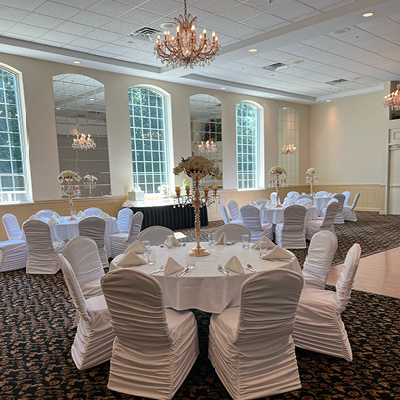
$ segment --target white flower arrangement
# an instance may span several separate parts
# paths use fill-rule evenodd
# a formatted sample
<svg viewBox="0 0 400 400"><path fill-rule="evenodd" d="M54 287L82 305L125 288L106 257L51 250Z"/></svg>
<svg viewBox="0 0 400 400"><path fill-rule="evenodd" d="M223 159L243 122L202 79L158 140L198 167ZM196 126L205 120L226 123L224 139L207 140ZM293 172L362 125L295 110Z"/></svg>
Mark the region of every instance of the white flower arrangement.
<svg viewBox="0 0 400 400"><path fill-rule="evenodd" d="M183 157L182 160L178 165L178 166L173 169L174 174L177 175L182 172L185 172L190 178L194 174L199 174L203 176L209 175L213 177L217 180L222 179L222 173L219 168L214 166L212 162L208 159L202 156L192 156L185 159Z"/></svg>
<svg viewBox="0 0 400 400"><path fill-rule="evenodd" d="M164 184L158 187L158 192L163 195L168 195L168 186Z"/></svg>
<svg viewBox="0 0 400 400"><path fill-rule="evenodd" d="M88 174L84 176L84 180L89 183L93 183L97 181L98 179L94 175Z"/></svg>
<svg viewBox="0 0 400 400"><path fill-rule="evenodd" d="M286 172L284 168L279 166L273 166L275 167L271 167L271 169L269 171L269 176L275 175L279 175L284 174L286 175Z"/></svg>
<svg viewBox="0 0 400 400"><path fill-rule="evenodd" d="M65 181L70 182L74 180L76 180L78 183L81 179L81 178L78 173L75 172L70 170L65 170L60 173L57 178L60 184L65 180Z"/></svg>
<svg viewBox="0 0 400 400"><path fill-rule="evenodd" d="M317 172L315 168L309 168L306 172L306 174L317 174Z"/></svg>

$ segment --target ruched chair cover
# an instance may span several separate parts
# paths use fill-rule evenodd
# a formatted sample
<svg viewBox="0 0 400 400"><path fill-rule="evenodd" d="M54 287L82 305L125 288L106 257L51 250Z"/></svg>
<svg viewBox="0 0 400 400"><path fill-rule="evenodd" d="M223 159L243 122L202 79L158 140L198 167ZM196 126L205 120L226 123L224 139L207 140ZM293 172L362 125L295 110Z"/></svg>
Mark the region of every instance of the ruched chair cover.
<svg viewBox="0 0 400 400"><path fill-rule="evenodd" d="M7 213L3 215L2 220L3 225L6 232L9 240L21 240L21 238L22 232L17 219L13 214Z"/></svg>
<svg viewBox="0 0 400 400"><path fill-rule="evenodd" d="M127 233L129 232L131 221L133 217L133 212L130 208L126 207L125 207L118 212L117 220L120 232Z"/></svg>
<svg viewBox="0 0 400 400"><path fill-rule="evenodd" d="M357 217L354 210L357 205L360 196L360 192L358 192L355 197L352 205L350 206L344 205L343 210L343 217L345 221L357 222Z"/></svg>
<svg viewBox="0 0 400 400"><path fill-rule="evenodd" d="M272 205L276 205L278 203L278 199L279 200L276 192L272 192L270 195L270 202Z"/></svg>
<svg viewBox="0 0 400 400"><path fill-rule="evenodd" d="M227 204L228 209L231 217L231 223L235 223L240 224L242 220L240 213L240 210L238 204L235 200L230 200Z"/></svg>
<svg viewBox="0 0 400 400"><path fill-rule="evenodd" d="M95 216L100 217L103 212L100 208L95 207L91 207L89 208L88 208L83 211L83 215L86 217L91 217Z"/></svg>
<svg viewBox="0 0 400 400"><path fill-rule="evenodd" d="M105 244L105 237L106 221L99 217L89 217L79 221L78 225L79 235L82 236L88 237L94 240L96 243L101 261L104 268L109 267L108 258L106 249Z"/></svg>
<svg viewBox="0 0 400 400"><path fill-rule="evenodd" d="M313 201L313 196L309 194L304 193L302 194L296 198L296 204L299 204L299 201L303 199L308 199L312 201Z"/></svg>
<svg viewBox="0 0 400 400"><path fill-rule="evenodd" d="M261 237L265 235L267 237L271 240L273 240L273 227L271 223L261 224L260 217L260 211L257 207L250 205L245 205L240 210L242 217L242 224L251 231L251 242L257 242Z"/></svg>
<svg viewBox="0 0 400 400"><path fill-rule="evenodd" d="M301 198L297 200L296 201L296 205L306 206L307 203L308 206L306 207L308 207L313 205L313 201L311 199L307 198Z"/></svg>
<svg viewBox="0 0 400 400"><path fill-rule="evenodd" d="M69 241L66 245L64 251L65 256L73 269L76 278L79 284L85 298L89 298L103 294L102 293L101 284L100 280L104 274L103 268L99 254L97 250L97 245L94 240L88 237L78 236Z"/></svg>
<svg viewBox="0 0 400 400"><path fill-rule="evenodd" d="M278 245L285 248L294 249L299 249L306 248L305 225L306 207L299 205L293 205L284 209L283 214L283 223L276 224L275 231L275 240Z"/></svg>
<svg viewBox="0 0 400 400"><path fill-rule="evenodd" d="M295 390L301 387L293 341L291 335L295 320L297 305L303 284L303 278L296 272L280 268L276 268L255 274L243 283L241 290L239 307L225 309L221 314L213 314L210 322L209 345L209 358L218 376L233 399L255 399Z"/></svg>
<svg viewBox="0 0 400 400"><path fill-rule="evenodd" d="M240 224L232 223L228 225L224 225L215 230L216 238L217 241L222 234L223 233L225 233L227 241L232 242L241 242L242 240L242 235L249 235L250 241L251 239L251 231L247 228Z"/></svg>
<svg viewBox="0 0 400 400"><path fill-rule="evenodd" d="M25 240L10 240L0 242L0 272L15 270L25 268L27 263L27 246Z"/></svg>
<svg viewBox="0 0 400 400"><path fill-rule="evenodd" d="M110 321L110 315L103 295L85 299L71 266L67 260L61 255L59 255L59 260L66 283L76 309L78 317L77 330L71 350L72 359L79 370L87 369L107 361L111 358L113 342L115 337Z"/></svg>
<svg viewBox="0 0 400 400"><path fill-rule="evenodd" d="M141 397L160 399L171 399L179 388L194 364L198 354L198 337L196 320L193 313L189 311L176 311L172 309L165 309L162 290L156 279L149 275L129 269L120 269L109 273L102 278L102 284L103 290L111 316L111 321L116 337L114 342L109 374L108 389Z"/></svg>
<svg viewBox="0 0 400 400"><path fill-rule="evenodd" d="M355 275L357 270L361 253L361 249L358 244L354 244L348 252L346 256L342 272L336 284L336 293L335 291L304 287L299 302L296 317L295 327L293 331L293 337L296 346L304 349L345 359L352 362L352 350L344 324L341 318L341 314L345 309L350 298Z"/></svg>
<svg viewBox="0 0 400 400"><path fill-rule="evenodd" d="M300 196L300 193L296 191L290 191L287 193L287 197L293 197L298 198L296 197Z"/></svg>
<svg viewBox="0 0 400 400"><path fill-rule="evenodd" d="M270 203L270 200L269 200L265 198L261 198L254 201L254 204L259 207L263 205L265 206L266 205Z"/></svg>
<svg viewBox="0 0 400 400"><path fill-rule="evenodd" d="M323 230L327 230L335 233L334 222L337 211L338 205L338 201L335 199L331 199L327 207L324 217L318 217L318 219L312 220L306 222L307 227L306 228L306 236L307 240L311 240L314 234L318 232Z"/></svg>
<svg viewBox="0 0 400 400"><path fill-rule="evenodd" d="M138 237L141 229L143 218L143 213L139 211L133 215L128 233L121 232L110 235L111 245L111 257L115 257L119 254L123 253L127 247L135 241Z"/></svg>
<svg viewBox="0 0 400 400"><path fill-rule="evenodd" d="M54 215L54 211L53 210L45 209L43 210L37 211L35 215L40 219L46 218L50 218Z"/></svg>
<svg viewBox="0 0 400 400"><path fill-rule="evenodd" d="M326 282L332 265L333 258L337 249L338 243L336 235L330 231L323 230L318 232L312 237L305 262L304 262L302 271L304 280L305 287L311 287L321 289L325 289Z"/></svg>
<svg viewBox="0 0 400 400"><path fill-rule="evenodd" d="M351 195L352 194L348 191L345 191L341 193L345 196L344 206L348 206L349 204L350 199Z"/></svg>
<svg viewBox="0 0 400 400"><path fill-rule="evenodd" d="M230 219L226 210L225 206L221 203L219 204L222 217L223 220L225 224L229 224L230 223Z"/></svg>
<svg viewBox="0 0 400 400"><path fill-rule="evenodd" d="M334 200L335 198L338 202L338 206L335 217L334 222L334 224L342 224L344 223L343 210L345 197L344 195L340 193L341 194L335 194L333 197ZM324 216L326 212L326 208L325 208L321 210L322 216ZM328 204L329 206L329 201Z"/></svg>
<svg viewBox="0 0 400 400"><path fill-rule="evenodd" d="M55 274L60 268L58 254L63 252L65 244L63 241L52 241L50 232L50 228L48 224L39 220L33 220L27 221L23 224L23 229L26 237L26 241L28 249L28 259L26 269L27 274Z"/></svg>
<svg viewBox="0 0 400 400"><path fill-rule="evenodd" d="M316 197L322 197L327 196L330 194L326 191L319 191L316 193Z"/></svg>
<svg viewBox="0 0 400 400"><path fill-rule="evenodd" d="M138 239L139 241L148 240L152 246L163 244L167 238L169 236L174 234L173 230L169 228L162 226L161 226L156 225L149 227L140 232Z"/></svg>

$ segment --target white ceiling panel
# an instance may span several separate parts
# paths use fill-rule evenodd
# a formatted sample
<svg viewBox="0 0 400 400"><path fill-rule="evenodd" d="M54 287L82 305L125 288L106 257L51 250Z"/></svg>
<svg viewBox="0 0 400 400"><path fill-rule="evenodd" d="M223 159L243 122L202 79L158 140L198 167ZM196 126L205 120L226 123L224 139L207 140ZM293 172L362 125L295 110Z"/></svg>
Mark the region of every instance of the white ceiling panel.
<svg viewBox="0 0 400 400"><path fill-rule="evenodd" d="M6 31L8 30L16 24L15 22L2 19L0 19L0 31Z"/></svg>
<svg viewBox="0 0 400 400"><path fill-rule="evenodd" d="M46 29L35 26L18 23L12 27L6 32L9 33L14 33L32 38L37 38L49 31Z"/></svg>
<svg viewBox="0 0 400 400"><path fill-rule="evenodd" d="M42 4L46 2L45 0L14 0L10 2L9 0L0 0L0 5L10 6L23 10L29 11L33 11L34 10Z"/></svg>
<svg viewBox="0 0 400 400"><path fill-rule="evenodd" d="M72 18L68 19L72 22L74 22L82 24L93 27L104 27L106 24L114 21L113 18L84 10L74 15Z"/></svg>
<svg viewBox="0 0 400 400"><path fill-rule="evenodd" d="M299 18L305 18L310 15L313 15L319 12L311 7L307 5L300 2L294 2L296 3L289 4L270 11L270 14L277 16L286 20L293 21Z"/></svg>
<svg viewBox="0 0 400 400"><path fill-rule="evenodd" d="M85 10L111 17L118 17L133 9L133 7L111 0L99 0L87 8Z"/></svg>
<svg viewBox="0 0 400 400"><path fill-rule="evenodd" d="M253 7L249 6L245 4L239 4L226 10L223 13L224 16L231 19L239 22L243 22L244 20L265 14L265 13Z"/></svg>
<svg viewBox="0 0 400 400"><path fill-rule="evenodd" d="M77 14L81 11L80 9L59 3L56 3L51 1L47 1L34 10L35 12L41 14L53 17L64 19L68 19Z"/></svg>
<svg viewBox="0 0 400 400"><path fill-rule="evenodd" d="M18 22L25 18L29 15L28 11L18 9L13 7L9 7L4 5L0 5L0 15L1 19Z"/></svg>
<svg viewBox="0 0 400 400"><path fill-rule="evenodd" d="M62 32L53 31L49 31L42 35L41 35L40 39L45 40L47 40L63 44L68 44L76 40L80 40L80 38L78 35L74 35Z"/></svg>
<svg viewBox="0 0 400 400"><path fill-rule="evenodd" d="M40 14L35 13L31 13L21 20L22 23L30 25L34 25L49 29L51 29L55 28L59 25L64 22L64 20Z"/></svg>

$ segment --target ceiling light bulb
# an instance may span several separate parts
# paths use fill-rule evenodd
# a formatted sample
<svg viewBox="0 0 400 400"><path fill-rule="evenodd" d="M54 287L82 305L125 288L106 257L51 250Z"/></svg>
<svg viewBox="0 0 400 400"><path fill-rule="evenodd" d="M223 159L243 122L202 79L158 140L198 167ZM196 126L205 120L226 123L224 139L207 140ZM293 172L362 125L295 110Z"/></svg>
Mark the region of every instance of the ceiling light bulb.
<svg viewBox="0 0 400 400"><path fill-rule="evenodd" d="M332 101L329 99L325 101L328 103Z"/></svg>
<svg viewBox="0 0 400 400"><path fill-rule="evenodd" d="M227 89L224 87L219 88L222 90L223 90Z"/></svg>
<svg viewBox="0 0 400 400"><path fill-rule="evenodd" d="M259 50L254 48L252 49L247 50L252 53L255 52L257 52Z"/></svg>
<svg viewBox="0 0 400 400"><path fill-rule="evenodd" d="M74 64L80 64L81 62L77 60L75 60L71 62Z"/></svg>
<svg viewBox="0 0 400 400"><path fill-rule="evenodd" d="M367 18L372 16L375 14L372 12L367 12L363 14L363 17Z"/></svg>

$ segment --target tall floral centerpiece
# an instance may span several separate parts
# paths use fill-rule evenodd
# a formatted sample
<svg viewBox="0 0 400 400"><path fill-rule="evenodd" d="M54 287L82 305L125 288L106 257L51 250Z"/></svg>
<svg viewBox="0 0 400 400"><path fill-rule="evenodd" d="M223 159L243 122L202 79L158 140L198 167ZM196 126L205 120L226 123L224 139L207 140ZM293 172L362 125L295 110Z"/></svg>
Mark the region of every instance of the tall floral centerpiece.
<svg viewBox="0 0 400 400"><path fill-rule="evenodd" d="M95 187L96 187L96 183L98 179L94 175L88 174L83 177L85 183L88 187L89 191L89 197L92 197L92 192Z"/></svg>
<svg viewBox="0 0 400 400"><path fill-rule="evenodd" d="M222 173L219 168L214 166L210 160L202 156L191 156L181 161L173 170L174 174L177 175L183 172L193 180L194 184L194 194L190 196L190 187L185 185L186 195L182 197L180 193L180 187L176 186L176 196L175 200L179 206L180 205L190 204L195 210L195 229L197 246L191 250L196 257L209 255L209 252L200 246L200 208L211 204L215 201L209 197L209 186L203 186L203 195L200 194L199 185L199 180L208 175L215 177L216 181L222 179ZM215 185L212 187L213 191L213 196L217 196L218 187Z"/></svg>
<svg viewBox="0 0 400 400"><path fill-rule="evenodd" d="M275 206L276 207L283 207L280 203L279 192L279 188L281 187L285 187L286 185L286 172L284 168L279 166L273 166L269 171L269 187L275 187L275 190L277 194L277 202Z"/></svg>
<svg viewBox="0 0 400 400"><path fill-rule="evenodd" d="M73 188L72 181L80 182L81 178L76 172L69 170L65 170L60 173L57 178L60 184L60 197L68 196L70 208L70 216L69 220L76 220L73 214L73 203L72 198L76 197L80 195L79 185L75 185ZM62 184L64 181L67 182L67 188Z"/></svg>
<svg viewBox="0 0 400 400"><path fill-rule="evenodd" d="M313 185L317 183L318 183L318 177L317 172L315 168L309 168L306 172L306 183L310 184L310 194L315 197L315 193L313 191Z"/></svg>

